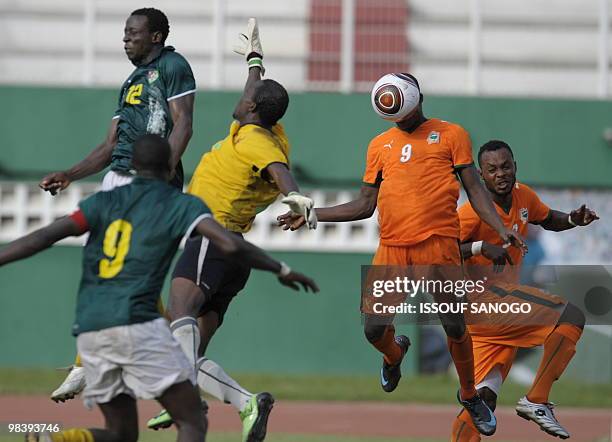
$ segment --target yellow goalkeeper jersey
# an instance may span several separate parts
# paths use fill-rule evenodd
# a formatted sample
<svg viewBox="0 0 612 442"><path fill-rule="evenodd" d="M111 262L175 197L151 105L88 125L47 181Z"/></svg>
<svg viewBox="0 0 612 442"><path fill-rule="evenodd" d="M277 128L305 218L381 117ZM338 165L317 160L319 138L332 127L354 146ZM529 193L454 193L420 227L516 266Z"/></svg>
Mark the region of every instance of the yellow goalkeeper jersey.
<svg viewBox="0 0 612 442"><path fill-rule="evenodd" d="M188 186L188 193L198 196L208 205L217 221L230 231L245 233L250 229L256 215L276 200L280 192L276 184L267 176L262 177L261 173L268 165L277 162L289 165L289 143L281 124L277 124L269 131L252 123L241 127L235 120L231 125L229 135L214 145L211 150L203 155Z"/></svg>

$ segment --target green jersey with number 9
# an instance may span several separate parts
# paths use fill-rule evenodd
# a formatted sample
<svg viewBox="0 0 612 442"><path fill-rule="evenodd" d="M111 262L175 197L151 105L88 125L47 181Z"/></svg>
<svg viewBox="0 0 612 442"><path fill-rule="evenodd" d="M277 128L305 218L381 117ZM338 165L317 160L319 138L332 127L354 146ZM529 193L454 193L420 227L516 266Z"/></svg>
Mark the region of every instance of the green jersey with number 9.
<svg viewBox="0 0 612 442"><path fill-rule="evenodd" d="M77 214L73 215L73 219L80 217L83 228L89 230L90 236L84 249L82 275L77 302L76 319L72 329L74 336L85 332L149 321L160 317L157 304L166 274L183 236L190 233L200 220L211 215L209 209L199 198L185 194L161 180L136 177L132 183L107 192L99 192L80 202Z"/></svg>

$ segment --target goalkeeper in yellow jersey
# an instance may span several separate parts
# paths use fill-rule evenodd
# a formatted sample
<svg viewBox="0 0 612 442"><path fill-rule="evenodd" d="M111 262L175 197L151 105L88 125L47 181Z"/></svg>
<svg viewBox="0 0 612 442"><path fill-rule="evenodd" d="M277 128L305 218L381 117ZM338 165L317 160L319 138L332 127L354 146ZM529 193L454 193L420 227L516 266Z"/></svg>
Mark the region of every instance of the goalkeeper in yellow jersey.
<svg viewBox="0 0 612 442"><path fill-rule="evenodd" d="M282 126L278 122L287 110L289 99L286 89L274 80L263 80L262 52L256 19L250 19L246 34L241 34L244 44L234 50L246 57L249 69L248 77L243 94L235 109L228 136L214 145L211 151L204 154L188 187L188 192L204 200L219 223L235 235L240 237L250 229L256 215L283 194L283 200L292 210L305 216L311 229L317 226L311 198L299 195L299 189L289 169L289 142ZM173 272L168 310L173 334L187 355L197 374L197 381L201 390L235 407L243 421L243 440L252 442L265 440L267 421L275 399L268 393L252 394L227 375L218 364L204 357L205 350L215 332L221 325L226 311L233 298L243 289L251 272L244 263L228 260L215 245L202 236L188 240ZM167 412L163 412L149 421L148 426L155 429L172 425L172 419ZM278 276L284 275L291 270L284 264Z"/></svg>

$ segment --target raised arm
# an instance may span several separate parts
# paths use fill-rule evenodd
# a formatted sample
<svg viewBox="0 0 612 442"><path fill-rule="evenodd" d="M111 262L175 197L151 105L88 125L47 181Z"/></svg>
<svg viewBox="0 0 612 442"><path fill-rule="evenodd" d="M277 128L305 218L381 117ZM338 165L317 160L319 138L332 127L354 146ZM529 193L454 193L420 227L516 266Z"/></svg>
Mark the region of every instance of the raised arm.
<svg viewBox="0 0 612 442"><path fill-rule="evenodd" d="M0 266L19 260L26 258L50 247L56 242L69 236L77 236L84 233L81 227L70 217L64 217L43 228L37 230L8 244L7 246L0 250Z"/></svg>
<svg viewBox="0 0 612 442"><path fill-rule="evenodd" d="M192 136L193 132L192 126L193 118L194 100L195 94L192 93L169 101L169 105L171 116L173 123L173 128L168 139L171 149L171 165L173 171L176 168Z"/></svg>
<svg viewBox="0 0 612 442"><path fill-rule="evenodd" d="M459 176L466 191L470 203L481 219L497 232L500 236L504 243L511 244L520 248L523 252L527 252L527 247L520 235L512 230L505 227L495 209L490 195L482 183L475 167L471 165L459 169Z"/></svg>
<svg viewBox="0 0 612 442"><path fill-rule="evenodd" d="M97 173L101 171L111 163L111 156L117 142L117 130L119 119L115 118L111 120L111 124L107 133L105 140L94 149L81 161L69 169L65 171L51 173L43 178L38 186L54 195L59 191L63 190L69 186L71 182L78 180Z"/></svg>
<svg viewBox="0 0 612 442"><path fill-rule="evenodd" d="M292 271L286 264L276 261L268 255L262 250L250 243L230 233L219 224L211 218L206 218L199 223L196 228L197 233L210 239L222 252L230 257L237 259L253 268L275 273L278 277L281 283L295 290L299 289L298 283L302 286L305 291L310 290L314 292L318 292L319 288L313 280L299 273Z"/></svg>

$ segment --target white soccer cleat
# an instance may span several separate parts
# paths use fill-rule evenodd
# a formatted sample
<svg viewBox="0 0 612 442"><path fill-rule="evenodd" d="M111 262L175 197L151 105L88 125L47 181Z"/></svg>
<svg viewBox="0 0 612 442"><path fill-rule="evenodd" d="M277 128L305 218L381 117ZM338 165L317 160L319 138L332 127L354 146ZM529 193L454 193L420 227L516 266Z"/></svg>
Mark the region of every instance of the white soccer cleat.
<svg viewBox="0 0 612 442"><path fill-rule="evenodd" d="M85 385L85 371L83 367L76 366L72 366L68 375L61 385L51 394L51 399L56 402L63 402L67 400L72 399L84 389Z"/></svg>
<svg viewBox="0 0 612 442"><path fill-rule="evenodd" d="M546 403L542 404L530 402L524 395L518 402L516 408L517 415L527 420L530 420L539 425L540 429L551 435L562 439L566 439L570 437L569 433L561 425L556 418L553 411L554 407L554 403Z"/></svg>

